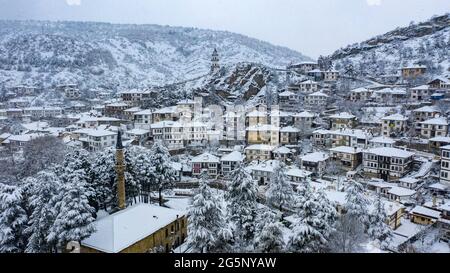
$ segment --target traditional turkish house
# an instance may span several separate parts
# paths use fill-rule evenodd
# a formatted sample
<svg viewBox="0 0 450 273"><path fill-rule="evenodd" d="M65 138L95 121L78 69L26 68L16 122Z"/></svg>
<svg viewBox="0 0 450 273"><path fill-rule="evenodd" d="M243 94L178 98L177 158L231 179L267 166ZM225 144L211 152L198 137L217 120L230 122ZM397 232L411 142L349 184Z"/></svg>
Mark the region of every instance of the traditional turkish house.
<svg viewBox="0 0 450 273"><path fill-rule="evenodd" d="M316 152L308 154L307 154L301 157L301 168L308 171L312 172L313 174L317 176L321 176L324 172L326 168L326 164L328 163L329 159L329 155L323 152Z"/></svg>
<svg viewBox="0 0 450 273"><path fill-rule="evenodd" d="M362 162L362 149L357 147L341 146L337 146L339 147L331 148L330 151L331 159L340 163L343 167L345 170L350 171L356 169Z"/></svg>
<svg viewBox="0 0 450 273"><path fill-rule="evenodd" d="M437 117L432 119L421 122L421 136L428 139L440 136L447 136L448 132L448 128L449 122L446 117Z"/></svg>
<svg viewBox="0 0 450 273"><path fill-rule="evenodd" d="M446 146L441 147L441 162L440 179L440 183L447 186L450 186L450 145Z"/></svg>
<svg viewBox="0 0 450 273"><path fill-rule="evenodd" d="M402 78L405 79L414 79L418 77L422 76L426 73L427 67L422 65L415 65L417 66L403 67L401 70Z"/></svg>
<svg viewBox="0 0 450 273"><path fill-rule="evenodd" d="M415 129L417 133L420 133L422 128L421 122L437 117L440 113L439 109L436 108L438 107L432 106L426 106L419 108L412 111L413 113L414 119Z"/></svg>
<svg viewBox="0 0 450 273"><path fill-rule="evenodd" d="M413 162L414 153L399 149L395 148L383 147L373 148L363 151L363 161L364 171L367 175L383 179L383 180L388 181L394 179L398 179L404 176L411 170Z"/></svg>
<svg viewBox="0 0 450 273"><path fill-rule="evenodd" d="M343 112L330 116L331 127L333 130L349 128L354 128L357 124L357 120L356 116L355 116L350 113L346 112Z"/></svg>
<svg viewBox="0 0 450 273"><path fill-rule="evenodd" d="M121 133L118 133L116 149L116 160L118 205L119 211L100 219L96 220L94 223L96 230L91 236L81 241L81 253L141 253L154 252L155 249L162 248L167 252L183 243L187 236L187 220L185 212L163 207L143 203L131 206L126 209L125 186L125 177L124 173L125 169L123 147L121 139Z"/></svg>

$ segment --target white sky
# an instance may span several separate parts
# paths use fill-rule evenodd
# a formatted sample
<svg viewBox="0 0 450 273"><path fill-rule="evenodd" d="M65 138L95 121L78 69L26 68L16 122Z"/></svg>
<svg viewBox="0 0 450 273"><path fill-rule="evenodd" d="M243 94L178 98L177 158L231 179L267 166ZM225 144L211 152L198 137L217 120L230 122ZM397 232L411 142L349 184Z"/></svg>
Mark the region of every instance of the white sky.
<svg viewBox="0 0 450 273"><path fill-rule="evenodd" d="M120 23L143 23L204 28L218 30L226 30L243 34L279 45L286 46L315 58L322 54L329 54L340 47L367 39L400 26L406 26L412 21L423 21L434 15L441 15L450 11L450 0L444 0L0 0L0 19L16 19L93 21Z"/></svg>

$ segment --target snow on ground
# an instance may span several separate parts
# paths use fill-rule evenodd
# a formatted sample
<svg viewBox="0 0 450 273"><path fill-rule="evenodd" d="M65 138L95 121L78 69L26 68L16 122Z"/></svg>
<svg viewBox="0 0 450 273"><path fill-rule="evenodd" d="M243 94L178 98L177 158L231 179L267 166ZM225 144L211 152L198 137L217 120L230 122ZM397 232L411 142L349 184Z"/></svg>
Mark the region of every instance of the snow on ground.
<svg viewBox="0 0 450 273"><path fill-rule="evenodd" d="M170 197L172 198L166 198L170 200L166 202L165 205L173 209L184 211L187 211L190 204L191 198L181 197L183 198L174 197Z"/></svg>

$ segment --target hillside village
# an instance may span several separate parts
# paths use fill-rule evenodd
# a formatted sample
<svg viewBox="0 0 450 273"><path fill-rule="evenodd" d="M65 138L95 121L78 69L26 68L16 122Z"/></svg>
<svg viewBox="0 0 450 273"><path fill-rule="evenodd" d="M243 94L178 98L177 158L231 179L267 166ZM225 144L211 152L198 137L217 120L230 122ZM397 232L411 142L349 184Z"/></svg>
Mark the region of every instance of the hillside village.
<svg viewBox="0 0 450 273"><path fill-rule="evenodd" d="M0 105L1 204L0 219L2 228L14 222L21 225L3 236L0 252L62 252L70 241L78 242L80 252L279 252L450 252L450 69L435 73L421 62L398 66L395 74L371 76L356 75L351 66L336 68L330 58L293 63L276 71L282 79L281 87L265 82L243 97L218 88L223 78L220 49L211 48L209 77L217 83L204 86L167 105L152 105L154 98L167 90L154 88L126 89L116 93L105 90L88 97L77 83L63 82L45 90L30 85L6 86ZM38 230L37 224L43 216L46 209L54 218L30 237L30 232ZM353 239L352 243L338 243L345 232ZM81 212L76 221L68 221L71 210ZM46 98L41 95L50 91L59 95ZM315 230L313 235L304 232L305 225ZM34 106L36 98L43 100L40 106Z"/></svg>

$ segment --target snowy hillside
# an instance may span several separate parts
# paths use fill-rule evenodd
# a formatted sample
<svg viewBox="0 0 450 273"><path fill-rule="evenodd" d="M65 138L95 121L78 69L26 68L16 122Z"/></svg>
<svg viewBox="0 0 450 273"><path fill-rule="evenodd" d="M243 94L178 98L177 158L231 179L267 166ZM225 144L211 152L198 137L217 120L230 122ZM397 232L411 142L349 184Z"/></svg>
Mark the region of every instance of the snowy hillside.
<svg viewBox="0 0 450 273"><path fill-rule="evenodd" d="M5 82L8 87L17 84L32 84L47 87L60 83L73 82L80 84L83 89L104 87L115 90L134 87L142 87L160 85L170 82L176 82L201 76L209 72L211 54L214 47L219 50L221 66L231 66L242 61L258 63L273 66L284 66L293 61L309 60L298 52L234 33L186 28L151 25L118 25L102 23L50 22L24 21L0 21L0 83Z"/></svg>
<svg viewBox="0 0 450 273"><path fill-rule="evenodd" d="M352 64L354 72L360 75L365 75L376 76L384 74L395 74L401 66L405 66L417 64L423 64L427 66L432 74L448 74L450 65L450 13L442 16L434 17L428 21L417 24L413 24L404 28L398 28L395 30L360 43L351 45L345 48L337 50L330 57L336 69L345 70Z"/></svg>

